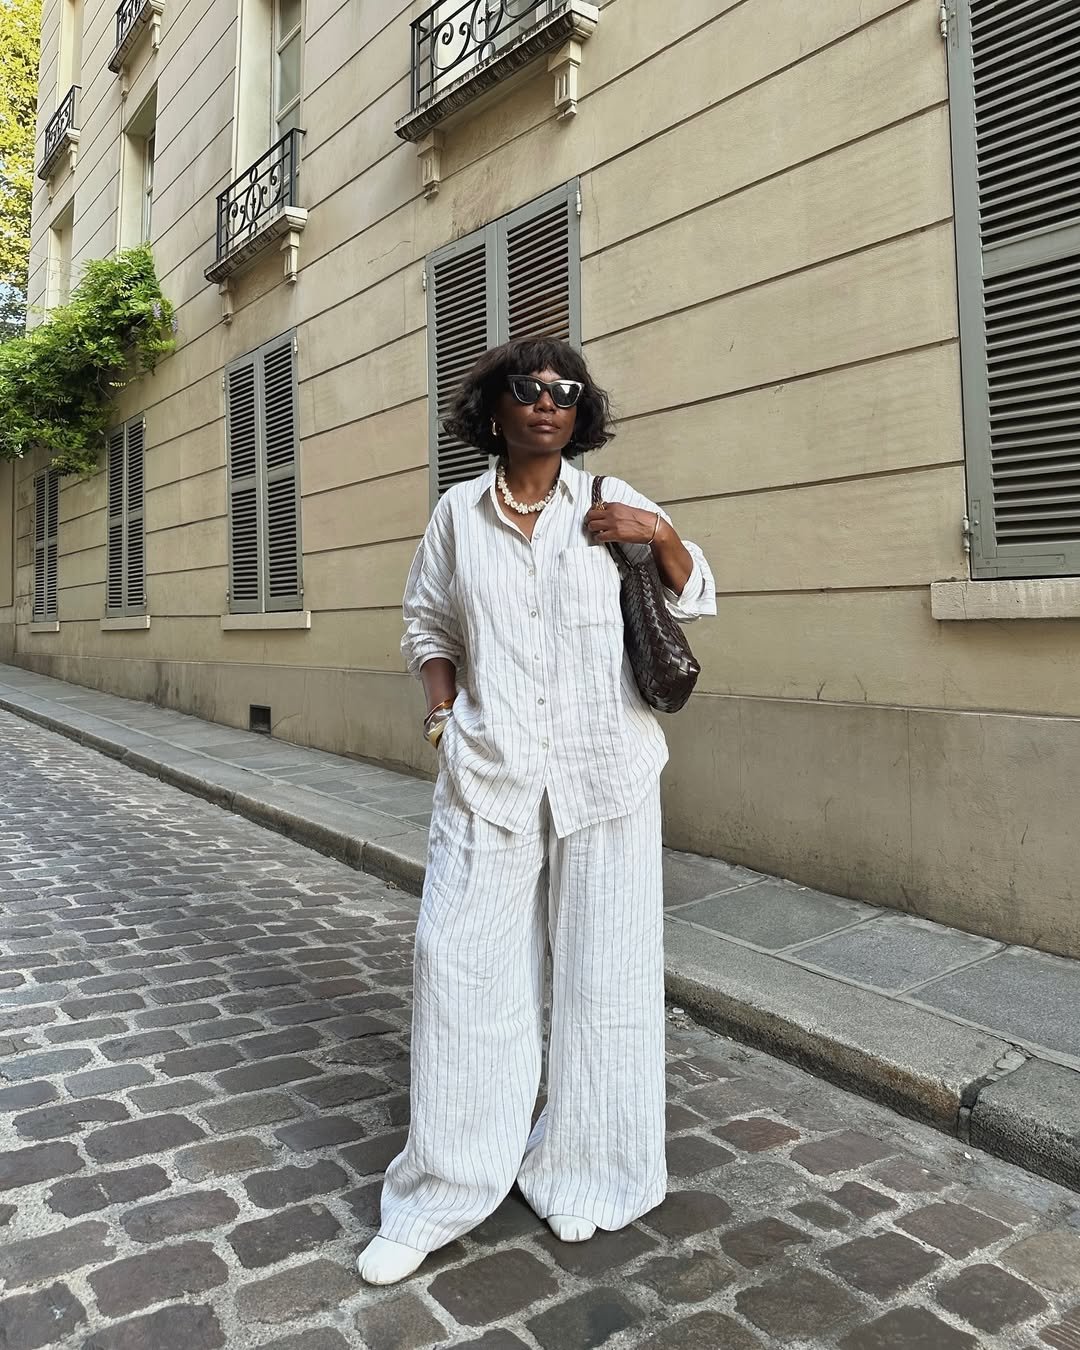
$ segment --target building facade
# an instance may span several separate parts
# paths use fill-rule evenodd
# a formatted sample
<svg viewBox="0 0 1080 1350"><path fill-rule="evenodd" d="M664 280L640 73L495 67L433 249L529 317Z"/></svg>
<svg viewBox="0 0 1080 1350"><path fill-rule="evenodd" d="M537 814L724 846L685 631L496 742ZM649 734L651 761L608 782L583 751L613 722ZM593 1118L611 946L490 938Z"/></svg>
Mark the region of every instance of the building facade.
<svg viewBox="0 0 1080 1350"><path fill-rule="evenodd" d="M1074 314L1080 255L1080 199L1066 167L1080 117L1066 74L1080 51L1070 0L679 0L467 0L123 0L45 0L31 302L45 309L64 300L85 261L147 238L179 321L177 351L121 395L97 476L57 479L42 461L0 467L0 654L41 672L283 737L430 773L419 695L399 657L401 587L436 492L484 465L441 433L437 414L473 357L496 340L542 330L579 342L618 411L618 438L594 460L668 506L678 526L706 549L718 581L719 620L691 631L704 673L689 708L666 725L673 751L664 793L667 842L1009 940L1080 956L1080 858L1074 822L1080 759L1080 351Z"/></svg>

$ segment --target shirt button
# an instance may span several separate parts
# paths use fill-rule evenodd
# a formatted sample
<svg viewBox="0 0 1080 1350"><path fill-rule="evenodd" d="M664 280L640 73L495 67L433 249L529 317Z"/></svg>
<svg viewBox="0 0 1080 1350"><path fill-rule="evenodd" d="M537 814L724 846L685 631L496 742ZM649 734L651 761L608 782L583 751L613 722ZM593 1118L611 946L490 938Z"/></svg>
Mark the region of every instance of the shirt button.
<svg viewBox="0 0 1080 1350"><path fill-rule="evenodd" d="M541 748L545 749L545 750L549 748L549 743L546 739L541 742Z"/></svg>
<svg viewBox="0 0 1080 1350"><path fill-rule="evenodd" d="M533 610L531 611L530 612L530 617L535 618L537 617L537 611Z"/></svg>
<svg viewBox="0 0 1080 1350"><path fill-rule="evenodd" d="M537 701L538 705L543 706L545 703L545 699L541 696Z"/></svg>
<svg viewBox="0 0 1080 1350"><path fill-rule="evenodd" d="M535 567L528 567L528 576L536 576L536 571Z"/></svg>

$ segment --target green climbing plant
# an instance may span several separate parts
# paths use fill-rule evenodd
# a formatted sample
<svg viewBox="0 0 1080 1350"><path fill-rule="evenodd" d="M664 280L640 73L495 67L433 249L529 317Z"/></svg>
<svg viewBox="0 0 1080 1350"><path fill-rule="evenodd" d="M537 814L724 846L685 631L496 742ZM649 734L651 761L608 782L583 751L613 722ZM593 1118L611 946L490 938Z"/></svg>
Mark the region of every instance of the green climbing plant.
<svg viewBox="0 0 1080 1350"><path fill-rule="evenodd" d="M104 443L104 432L113 417L112 404L119 389L153 368L174 347L174 308L161 292L149 246L143 245L88 263L68 302L51 310L45 321L25 335L0 344L0 458L17 459L42 448L50 454L52 466L63 473L88 474L96 468Z"/></svg>

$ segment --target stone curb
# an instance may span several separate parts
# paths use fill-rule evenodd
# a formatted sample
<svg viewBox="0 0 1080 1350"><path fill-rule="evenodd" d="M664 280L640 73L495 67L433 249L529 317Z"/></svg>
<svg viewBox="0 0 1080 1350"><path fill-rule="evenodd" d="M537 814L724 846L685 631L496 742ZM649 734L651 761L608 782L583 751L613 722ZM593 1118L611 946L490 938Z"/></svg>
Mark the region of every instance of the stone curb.
<svg viewBox="0 0 1080 1350"><path fill-rule="evenodd" d="M665 924L665 982L670 998L712 1028L794 1063L850 1091L882 1103L1051 1180L1080 1191L1080 1072L1030 1056L992 1035L722 939L668 915ZM63 718L35 696L0 696L0 708L110 756L131 767L419 896L425 870L426 832L365 808L345 807L318 793L279 788L253 773L71 709Z"/></svg>

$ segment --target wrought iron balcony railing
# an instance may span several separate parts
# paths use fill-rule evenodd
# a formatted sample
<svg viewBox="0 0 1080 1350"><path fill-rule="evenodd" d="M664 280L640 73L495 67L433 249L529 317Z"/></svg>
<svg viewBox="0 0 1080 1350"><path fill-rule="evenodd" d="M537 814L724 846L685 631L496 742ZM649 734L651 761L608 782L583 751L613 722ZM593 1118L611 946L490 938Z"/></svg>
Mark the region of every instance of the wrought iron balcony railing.
<svg viewBox="0 0 1080 1350"><path fill-rule="evenodd" d="M296 238L306 223L306 212L297 206L299 150L303 131L294 127L265 154L225 189L217 198L216 260L205 274L209 280L220 282L236 271L270 242L287 234L294 236L288 243L290 253L286 263L286 277L295 280Z"/></svg>
<svg viewBox="0 0 1080 1350"><path fill-rule="evenodd" d="M561 0L461 0L441 0L412 23L412 108L416 109L456 80L497 54L538 22L563 6Z"/></svg>
<svg viewBox="0 0 1080 1350"><path fill-rule="evenodd" d="M546 69L553 78L556 116L561 121L576 116L582 46L597 26L600 10L591 0L440 0L412 23L411 110L394 126L397 136L416 145L425 195L431 197L439 191L444 130L460 119L468 105L480 99L499 96L546 58Z"/></svg>
<svg viewBox="0 0 1080 1350"><path fill-rule="evenodd" d="M138 20L143 9L145 0L122 0L116 14L116 48L121 47Z"/></svg>
<svg viewBox="0 0 1080 1350"><path fill-rule="evenodd" d="M46 127L44 141L44 157L38 172L39 179L48 180L65 150L77 144L79 137L77 107L78 86L72 86L63 99Z"/></svg>
<svg viewBox="0 0 1080 1350"><path fill-rule="evenodd" d="M152 31L152 46L156 51L159 41L163 0L121 0L115 19L115 47L109 62L109 68L118 73L122 71L125 61L139 40L142 33L148 29Z"/></svg>

